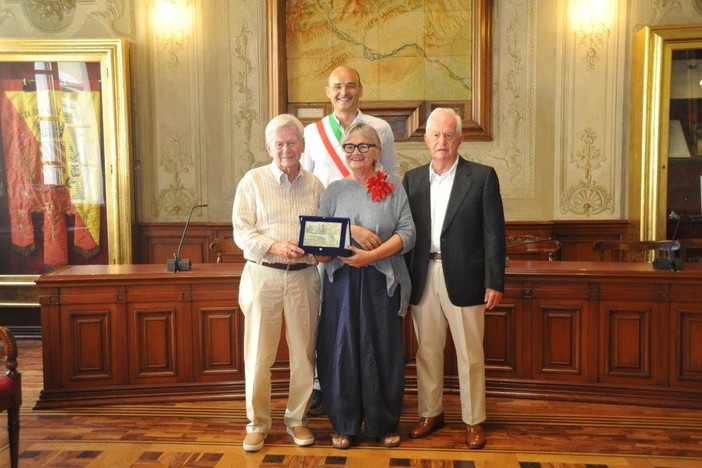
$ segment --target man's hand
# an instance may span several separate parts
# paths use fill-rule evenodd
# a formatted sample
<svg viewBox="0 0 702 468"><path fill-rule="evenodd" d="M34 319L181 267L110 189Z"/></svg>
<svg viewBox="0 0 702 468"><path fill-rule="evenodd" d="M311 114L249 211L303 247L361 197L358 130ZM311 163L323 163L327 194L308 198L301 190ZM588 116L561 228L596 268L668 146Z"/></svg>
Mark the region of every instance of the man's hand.
<svg viewBox="0 0 702 468"><path fill-rule="evenodd" d="M373 232L362 226L356 225L351 225L351 236L353 240L365 250L371 250L381 245L382 241L380 237Z"/></svg>
<svg viewBox="0 0 702 468"><path fill-rule="evenodd" d="M494 308L500 304L503 296L503 293L499 291L490 288L486 288L485 300L486 306L486 310L490 310Z"/></svg>
<svg viewBox="0 0 702 468"><path fill-rule="evenodd" d="M298 246L296 242L290 241L278 241L273 243L269 249L269 253L275 255L283 257L292 260L298 259L305 255L304 250Z"/></svg>

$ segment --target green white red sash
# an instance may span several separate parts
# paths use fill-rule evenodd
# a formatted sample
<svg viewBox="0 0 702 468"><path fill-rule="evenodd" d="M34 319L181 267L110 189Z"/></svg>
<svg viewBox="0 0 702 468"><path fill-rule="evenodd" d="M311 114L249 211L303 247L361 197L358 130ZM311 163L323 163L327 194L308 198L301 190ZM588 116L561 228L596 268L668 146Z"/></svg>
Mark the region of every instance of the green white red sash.
<svg viewBox="0 0 702 468"><path fill-rule="evenodd" d="M343 177L348 177L350 173L347 168L343 163L333 145L331 142L324 124L324 118L316 122L316 126L317 128L323 143L333 161L341 173ZM330 127L337 141L340 142L342 133L334 116L331 113L327 118Z"/></svg>

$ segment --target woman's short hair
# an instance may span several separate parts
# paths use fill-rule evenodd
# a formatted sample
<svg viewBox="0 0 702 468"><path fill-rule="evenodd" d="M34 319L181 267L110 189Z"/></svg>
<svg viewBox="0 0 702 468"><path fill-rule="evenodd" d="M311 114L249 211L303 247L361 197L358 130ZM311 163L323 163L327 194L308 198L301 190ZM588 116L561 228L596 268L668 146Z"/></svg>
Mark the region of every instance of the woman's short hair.
<svg viewBox="0 0 702 468"><path fill-rule="evenodd" d="M379 151L381 150L382 146L380 137L378 133L375 128L368 124L363 122L359 122L350 126L344 133L341 140L341 145L343 146L351 136L358 134L365 138L370 139L372 143L376 145Z"/></svg>

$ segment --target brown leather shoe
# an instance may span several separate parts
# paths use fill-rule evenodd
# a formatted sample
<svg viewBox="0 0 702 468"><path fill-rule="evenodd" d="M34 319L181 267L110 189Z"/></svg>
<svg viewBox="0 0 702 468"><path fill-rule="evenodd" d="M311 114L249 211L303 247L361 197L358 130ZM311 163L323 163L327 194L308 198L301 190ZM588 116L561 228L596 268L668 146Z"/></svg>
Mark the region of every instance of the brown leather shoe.
<svg viewBox="0 0 702 468"><path fill-rule="evenodd" d="M481 424L475 425L467 425L465 439L466 443L470 449L482 449L486 444L486 436Z"/></svg>
<svg viewBox="0 0 702 468"><path fill-rule="evenodd" d="M435 431L443 427L444 425L444 413L440 413L440 414L434 417L424 418L420 418L418 422L410 432L409 435L410 438L421 438L426 437L430 435Z"/></svg>

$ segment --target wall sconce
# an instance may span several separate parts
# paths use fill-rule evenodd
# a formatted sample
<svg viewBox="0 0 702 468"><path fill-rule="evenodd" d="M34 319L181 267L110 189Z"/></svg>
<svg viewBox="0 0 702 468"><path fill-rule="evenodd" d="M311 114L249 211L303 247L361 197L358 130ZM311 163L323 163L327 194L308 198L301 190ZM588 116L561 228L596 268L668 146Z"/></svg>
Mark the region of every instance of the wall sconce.
<svg viewBox="0 0 702 468"><path fill-rule="evenodd" d="M183 39L190 34L192 17L191 10L187 0L157 0L152 13L153 27L157 36L161 39L172 41L178 41Z"/></svg>
<svg viewBox="0 0 702 468"><path fill-rule="evenodd" d="M581 46L585 47L585 53L583 60L588 70L592 70L595 66L598 60L598 48L603 45L605 40L609 34L610 27L613 22L615 2L612 0L570 0L569 5L569 12L570 26Z"/></svg>

